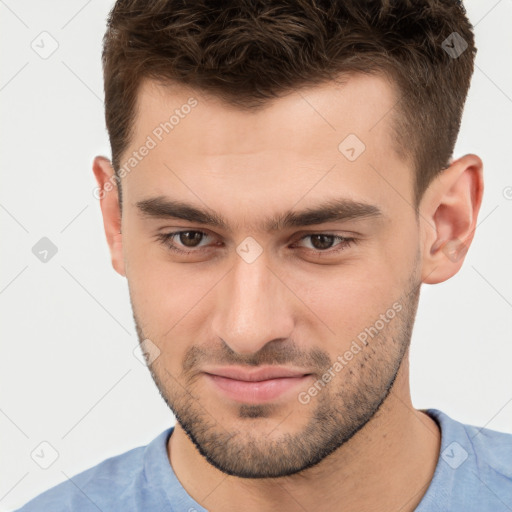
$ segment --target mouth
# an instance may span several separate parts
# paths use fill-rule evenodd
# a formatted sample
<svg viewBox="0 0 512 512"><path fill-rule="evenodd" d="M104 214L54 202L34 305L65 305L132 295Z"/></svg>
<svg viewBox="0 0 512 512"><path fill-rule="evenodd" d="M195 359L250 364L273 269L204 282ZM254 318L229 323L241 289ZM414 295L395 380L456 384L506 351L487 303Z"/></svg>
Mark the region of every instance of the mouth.
<svg viewBox="0 0 512 512"><path fill-rule="evenodd" d="M238 367L227 367L223 368L210 369L204 372L204 376L210 382L211 386L224 396L236 401L244 403L265 403L290 393L294 390L304 386L311 377L310 373L295 369L279 367L268 367L249 370Z"/></svg>

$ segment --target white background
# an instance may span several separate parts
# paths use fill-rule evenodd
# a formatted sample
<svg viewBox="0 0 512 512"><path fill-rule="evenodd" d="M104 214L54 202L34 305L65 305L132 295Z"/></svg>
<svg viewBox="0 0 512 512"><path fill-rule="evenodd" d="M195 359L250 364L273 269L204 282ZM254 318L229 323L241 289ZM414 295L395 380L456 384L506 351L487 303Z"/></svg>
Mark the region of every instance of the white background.
<svg viewBox="0 0 512 512"><path fill-rule="evenodd" d="M2 338L0 422L1 451L0 510L11 510L42 491L111 456L148 442L175 421L144 367L133 355L137 344L125 280L112 270L104 236L98 201L93 196L92 158L99 153L110 157L102 104L101 43L110 2L96 0L50 1L45 2L0 0L2 74L0 80L2 186L0 193L1 262L0 287L1 334ZM473 151L484 160L486 188L475 239L460 273L447 282L436 286L424 285L411 349L411 380L413 403L418 408L439 408L459 421L512 433L512 241L512 176L510 160L512 125L512 0L490 1L473 0L465 2L469 17L475 27L478 51L475 72L454 157ZM29 455L43 441L49 442L60 455L50 469L41 469ZM57 51L44 60L30 46L44 30L59 43ZM46 264L36 259L31 248L43 237L48 237L59 250Z"/></svg>

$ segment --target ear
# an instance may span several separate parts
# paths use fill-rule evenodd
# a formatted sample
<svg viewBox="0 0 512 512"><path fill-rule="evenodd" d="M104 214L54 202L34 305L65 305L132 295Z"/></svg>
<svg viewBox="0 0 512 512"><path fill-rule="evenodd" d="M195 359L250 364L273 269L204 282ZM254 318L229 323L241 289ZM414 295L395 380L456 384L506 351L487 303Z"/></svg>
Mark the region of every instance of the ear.
<svg viewBox="0 0 512 512"><path fill-rule="evenodd" d="M426 191L420 203L419 208L423 228L422 233L422 283L435 284L445 281L457 273L461 267L468 249L473 239L483 194L483 165L481 160L477 155L470 154L462 157L455 161L437 177L433 181Z"/></svg>
<svg viewBox="0 0 512 512"><path fill-rule="evenodd" d="M93 170L98 186L97 197L99 198L103 219L104 228L111 255L111 259L113 267L120 275L125 276L125 270L122 241L121 226L121 214L116 176L110 161L102 156L96 156L93 162Z"/></svg>

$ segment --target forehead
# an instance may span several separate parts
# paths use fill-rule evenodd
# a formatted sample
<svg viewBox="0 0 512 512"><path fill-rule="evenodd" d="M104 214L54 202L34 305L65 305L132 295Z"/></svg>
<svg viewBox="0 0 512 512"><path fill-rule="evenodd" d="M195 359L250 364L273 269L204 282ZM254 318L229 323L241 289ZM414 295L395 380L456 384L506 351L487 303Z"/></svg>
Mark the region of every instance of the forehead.
<svg viewBox="0 0 512 512"><path fill-rule="evenodd" d="M135 137L140 139L158 129L159 125L169 121L174 113L176 117L171 120L172 132L160 134L167 140L175 140L186 144L186 149L195 149L203 153L246 153L264 149L272 149L300 151L311 149L303 145L302 136L306 135L312 144L326 137L335 142L341 137L349 133L354 133L365 142L385 134L389 137L388 143L392 142L392 121L396 112L398 93L393 83L383 75L353 74L342 78L337 82L330 82L315 86L298 88L277 99L271 100L259 109L241 109L231 105L209 93L174 83L160 84L151 80L144 80L139 89L135 122ZM192 97L197 105L189 108ZM188 128L192 129L196 136L192 137ZM183 123L188 117L194 119Z"/></svg>
<svg viewBox="0 0 512 512"><path fill-rule="evenodd" d="M130 146L121 159L121 166L130 159L134 165L127 165L127 179L123 181L123 194L126 187L137 195L137 200L169 194L170 189L194 198L210 198L214 190L219 206L229 198L230 203L237 203L249 217L250 206L279 206L288 195L290 203L302 197L313 200L337 189L337 195L375 204L391 202L385 180L404 196L412 196L411 163L403 161L394 148L393 121L398 93L384 75L358 75L347 76L341 83L330 82L314 87L297 89L255 110L237 108L201 91L176 84L163 85L147 80L140 85L134 131ZM131 155L144 146L152 146L137 162Z"/></svg>

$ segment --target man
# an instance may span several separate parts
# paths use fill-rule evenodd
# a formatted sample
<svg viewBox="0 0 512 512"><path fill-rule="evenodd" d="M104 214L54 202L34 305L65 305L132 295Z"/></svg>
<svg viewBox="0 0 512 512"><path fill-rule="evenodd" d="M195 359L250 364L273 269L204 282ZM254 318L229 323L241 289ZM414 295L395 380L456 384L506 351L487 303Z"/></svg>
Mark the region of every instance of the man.
<svg viewBox="0 0 512 512"><path fill-rule="evenodd" d="M107 460L32 500L21 511L45 510L302 511L504 511L512 509L512 435L461 424L437 409L416 410L411 403L408 374L408 351L422 283L438 284L458 273L474 234L483 191L482 162L477 155L452 156L472 72L475 49L472 29L461 3L454 0L391 1L281 1L198 2L119 0L110 14L103 52L106 116L113 161L97 156L93 165L113 267L128 281L137 333L154 381L178 422L148 445Z"/></svg>

